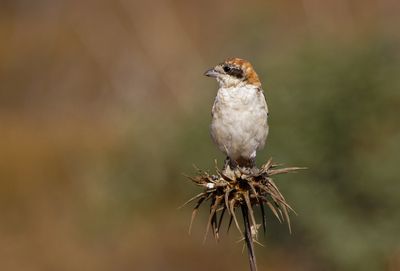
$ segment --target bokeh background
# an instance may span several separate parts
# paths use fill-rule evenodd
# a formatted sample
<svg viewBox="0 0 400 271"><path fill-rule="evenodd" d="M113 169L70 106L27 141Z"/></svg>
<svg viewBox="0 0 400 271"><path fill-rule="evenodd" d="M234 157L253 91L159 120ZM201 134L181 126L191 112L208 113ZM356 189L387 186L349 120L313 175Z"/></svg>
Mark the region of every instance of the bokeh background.
<svg viewBox="0 0 400 271"><path fill-rule="evenodd" d="M51 0L1 0L0 8L0 270L200 270L247 270L248 263L235 229L217 244L211 238L202 245L207 215L206 207L198 217L191 236L187 234L191 208L177 210L178 206L198 191L181 173L194 174L192 163L203 169L213 169L216 158L221 165L224 158L213 145L209 136L210 111L217 88L216 82L202 75L204 71L227 57L236 56L251 60L262 79L271 112L268 147L257 156L259 164L271 157L287 165L308 166L309 170L295 174L277 177L276 181L287 199L300 215L292 217L293 235L271 217L266 236L261 238L266 247L257 247L259 270L400 270L400 188L399 184L400 140L400 2L395 0L209 1L158 0L154 1L115 0L83 1Z"/></svg>

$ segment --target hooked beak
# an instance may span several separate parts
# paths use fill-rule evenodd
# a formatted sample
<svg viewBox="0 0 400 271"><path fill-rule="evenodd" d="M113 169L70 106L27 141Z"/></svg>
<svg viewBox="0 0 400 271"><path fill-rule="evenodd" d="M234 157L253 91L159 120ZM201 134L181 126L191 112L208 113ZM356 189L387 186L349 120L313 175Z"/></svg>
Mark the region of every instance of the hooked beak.
<svg viewBox="0 0 400 271"><path fill-rule="evenodd" d="M212 77L216 77L220 74L213 68L208 70L204 73L205 76Z"/></svg>

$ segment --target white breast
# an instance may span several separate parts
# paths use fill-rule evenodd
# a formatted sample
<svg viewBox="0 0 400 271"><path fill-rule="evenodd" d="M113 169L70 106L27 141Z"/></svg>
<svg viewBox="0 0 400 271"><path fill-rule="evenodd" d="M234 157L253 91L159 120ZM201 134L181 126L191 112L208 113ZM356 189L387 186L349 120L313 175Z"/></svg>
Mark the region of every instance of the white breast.
<svg viewBox="0 0 400 271"><path fill-rule="evenodd" d="M263 148L268 134L268 108L262 90L254 86L247 86L239 88L220 88L217 95L213 106L212 113L211 134L214 141L220 150L232 159L236 160L240 158L250 159L255 158L257 150Z"/></svg>

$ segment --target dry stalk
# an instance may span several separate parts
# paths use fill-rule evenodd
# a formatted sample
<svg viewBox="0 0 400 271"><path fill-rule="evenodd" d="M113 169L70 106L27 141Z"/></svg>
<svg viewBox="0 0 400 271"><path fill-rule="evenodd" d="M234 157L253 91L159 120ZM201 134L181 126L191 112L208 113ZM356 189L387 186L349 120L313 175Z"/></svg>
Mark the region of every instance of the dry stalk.
<svg viewBox="0 0 400 271"><path fill-rule="evenodd" d="M264 234L266 230L266 219L265 206L268 207L280 222L286 222L291 233L289 213L294 211L287 202L272 179L271 176L293 172L306 168L296 167L281 168L279 164L274 164L270 158L264 165L259 168L248 169L246 168L238 168L232 169L228 166L221 170L216 166L216 174L212 175L205 171L197 169L198 173L195 177L185 176L197 185L204 188L203 192L188 200L182 207L192 202L196 201L192 214L189 229L189 234L194 220L202 203L210 200L210 213L208 219L204 240L205 241L211 228L215 240L219 240L219 232L225 213L229 214L228 232L233 220L233 222L245 241L248 253L250 266L251 271L257 271L256 260L254 252L254 242L259 243L257 239L260 224L257 224L254 214L254 206L259 206L261 211L262 223ZM244 229L244 234L242 231L235 210L240 207L243 219Z"/></svg>

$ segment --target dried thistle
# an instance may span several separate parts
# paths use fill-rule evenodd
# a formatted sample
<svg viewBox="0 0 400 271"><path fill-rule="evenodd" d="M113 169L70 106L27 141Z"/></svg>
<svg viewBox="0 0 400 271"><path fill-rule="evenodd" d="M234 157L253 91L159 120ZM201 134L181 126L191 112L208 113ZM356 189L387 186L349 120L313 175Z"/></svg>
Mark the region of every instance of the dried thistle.
<svg viewBox="0 0 400 271"><path fill-rule="evenodd" d="M291 228L289 214L291 212L295 212L286 201L271 177L275 175L292 172L305 168L293 167L281 168L279 164L274 164L270 158L264 165L259 168L248 169L239 167L232 169L227 165L222 171L216 166L216 174L211 175L207 172L197 168L198 173L195 177L185 176L197 185L203 187L204 191L185 202L182 207L192 202L196 202L190 221L189 234L191 231L192 225L200 207L205 201L210 201L210 213L208 219L204 240L205 241L211 228L215 239L219 241L219 235L220 229L225 213L228 213L229 217L228 231L233 221L245 242L248 253L251 271L257 270L255 254L254 253L254 243L259 243L257 239L260 224L257 224L254 214L254 206L259 206L261 211L262 223L262 227L265 235L266 227L266 219L265 206L267 206L281 223L286 222L291 233ZM237 208L241 209L244 227L244 233L239 224L236 213Z"/></svg>

